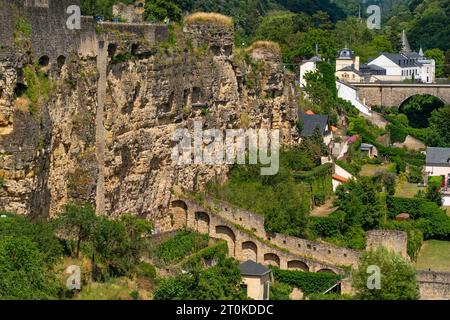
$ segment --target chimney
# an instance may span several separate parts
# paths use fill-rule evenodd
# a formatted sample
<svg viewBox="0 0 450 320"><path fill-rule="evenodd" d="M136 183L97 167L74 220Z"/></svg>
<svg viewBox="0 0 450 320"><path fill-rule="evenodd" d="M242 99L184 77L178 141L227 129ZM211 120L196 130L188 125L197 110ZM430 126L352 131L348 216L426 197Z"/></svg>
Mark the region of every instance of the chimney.
<svg viewBox="0 0 450 320"><path fill-rule="evenodd" d="M359 71L360 67L360 58L361 57L357 56L355 58L354 64L354 68Z"/></svg>

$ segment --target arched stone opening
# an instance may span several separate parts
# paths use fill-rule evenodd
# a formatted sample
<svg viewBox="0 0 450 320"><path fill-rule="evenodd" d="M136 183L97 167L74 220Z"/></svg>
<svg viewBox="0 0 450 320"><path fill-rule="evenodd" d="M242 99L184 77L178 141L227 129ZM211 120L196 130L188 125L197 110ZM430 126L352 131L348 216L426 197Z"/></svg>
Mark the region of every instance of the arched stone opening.
<svg viewBox="0 0 450 320"><path fill-rule="evenodd" d="M220 226L216 226L216 236L219 238L227 241L228 247L229 255L233 257L235 256L235 245L236 237L232 229L226 226L222 226L218 225Z"/></svg>
<svg viewBox="0 0 450 320"><path fill-rule="evenodd" d="M117 50L117 44L111 43L108 46L108 55L109 57L113 57L115 54Z"/></svg>
<svg viewBox="0 0 450 320"><path fill-rule="evenodd" d="M288 266L288 269L300 271L309 271L309 268L307 264L301 261L297 260L291 260L293 261L288 261L287 268Z"/></svg>
<svg viewBox="0 0 450 320"><path fill-rule="evenodd" d="M445 102L439 97L435 95L427 94L412 94L414 95L409 95L399 104L398 111L401 113L406 115L409 121L409 125L414 128L425 128L429 126L429 122L428 121L433 111L441 108L445 106ZM417 104L420 104L421 108L417 109Z"/></svg>
<svg viewBox="0 0 450 320"><path fill-rule="evenodd" d="M242 243L242 252L243 260L252 260L256 262L257 262L257 255L258 251L257 246L254 242L250 241L247 241Z"/></svg>
<svg viewBox="0 0 450 320"><path fill-rule="evenodd" d="M279 256L273 253L268 253L264 255L264 263L268 265L272 265L275 266L280 267L280 260Z"/></svg>
<svg viewBox="0 0 450 320"><path fill-rule="evenodd" d="M50 61L50 60L49 56L45 55L39 58L38 63L41 67L45 67L49 65Z"/></svg>
<svg viewBox="0 0 450 320"><path fill-rule="evenodd" d="M171 203L171 206L170 210L172 221L172 225L174 229L179 229L187 226L188 214L188 209L187 205L184 201L180 200L176 200Z"/></svg>
<svg viewBox="0 0 450 320"><path fill-rule="evenodd" d="M209 234L210 232L210 218L208 214L204 212L195 212L195 228L197 232L205 234Z"/></svg>
<svg viewBox="0 0 450 320"><path fill-rule="evenodd" d="M323 273L336 274L336 272L330 269L326 268L323 268L319 270L318 269L317 273Z"/></svg>
<svg viewBox="0 0 450 320"><path fill-rule="evenodd" d="M65 65L66 61L66 57L62 55L60 55L59 57L58 55L57 62L58 69L60 69Z"/></svg>
<svg viewBox="0 0 450 320"><path fill-rule="evenodd" d="M138 43L133 43L131 47L131 54L135 56L136 55L138 55L139 45Z"/></svg>

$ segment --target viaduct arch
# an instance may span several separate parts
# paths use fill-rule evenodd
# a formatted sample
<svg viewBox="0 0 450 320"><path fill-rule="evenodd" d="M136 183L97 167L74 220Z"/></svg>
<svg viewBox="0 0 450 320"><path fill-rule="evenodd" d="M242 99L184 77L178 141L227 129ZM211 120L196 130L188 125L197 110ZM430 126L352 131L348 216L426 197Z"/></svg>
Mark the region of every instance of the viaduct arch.
<svg viewBox="0 0 450 320"><path fill-rule="evenodd" d="M358 89L359 100L365 102L366 105L370 107L377 106L389 107L390 106L395 106L399 107L405 100L415 95L431 95L441 99L445 104L450 104L450 84L414 84L392 83L352 83L352 85Z"/></svg>

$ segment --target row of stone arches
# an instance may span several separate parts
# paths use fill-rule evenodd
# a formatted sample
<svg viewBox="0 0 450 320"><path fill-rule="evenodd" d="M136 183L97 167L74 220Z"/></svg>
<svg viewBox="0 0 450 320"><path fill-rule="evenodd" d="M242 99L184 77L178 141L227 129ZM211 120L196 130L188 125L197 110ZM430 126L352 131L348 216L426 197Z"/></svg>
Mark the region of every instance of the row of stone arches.
<svg viewBox="0 0 450 320"><path fill-rule="evenodd" d="M236 243L236 233L228 226L219 224L214 226L211 223L210 215L203 211L196 211L194 214L194 221L189 224L198 232L211 235L215 237L226 241L228 245L229 255L236 258L237 249L240 249L240 260L251 260L265 264L281 267L281 260L278 254L272 252L260 253L256 243L250 240L246 240L241 243ZM174 228L180 228L188 226L188 208L185 202L180 200L172 201L171 208L171 214ZM287 269L290 270L304 271L306 272L311 271L312 267L302 260L287 260ZM316 271L319 272L336 273L333 270L325 268Z"/></svg>
<svg viewBox="0 0 450 320"><path fill-rule="evenodd" d="M49 56L47 55L42 55L38 60L38 62L39 66L44 67L46 67L50 65L51 61ZM60 69L64 66L66 62L66 57L63 55L61 55L57 57L56 61L58 69Z"/></svg>

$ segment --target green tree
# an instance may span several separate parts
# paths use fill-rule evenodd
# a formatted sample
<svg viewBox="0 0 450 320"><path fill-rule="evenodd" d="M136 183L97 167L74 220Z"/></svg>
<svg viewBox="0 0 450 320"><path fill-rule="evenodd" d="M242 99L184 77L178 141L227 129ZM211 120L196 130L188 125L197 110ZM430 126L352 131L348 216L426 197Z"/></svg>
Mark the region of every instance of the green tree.
<svg viewBox="0 0 450 320"><path fill-rule="evenodd" d="M429 120L430 126L434 133L436 132L440 142L440 146L445 147L450 145L450 122L447 120L450 119L450 105L446 105L446 106L437 110L433 111Z"/></svg>
<svg viewBox="0 0 450 320"><path fill-rule="evenodd" d="M64 210L54 222L57 230L63 234L66 239L75 239L76 243L76 257L79 258L80 256L81 247L82 243L92 240L92 239L97 221L97 217L93 208L91 205L83 203L73 203L65 206Z"/></svg>
<svg viewBox="0 0 450 320"><path fill-rule="evenodd" d="M245 293L240 289L241 277L237 261L233 259L228 258L220 260L218 264L205 270L194 270L187 274L183 274L173 277L164 278L159 283L154 295L156 300L246 300Z"/></svg>
<svg viewBox="0 0 450 320"><path fill-rule="evenodd" d="M0 239L0 299L25 300L34 299L38 300L47 299L53 299L57 298L60 288L52 270L52 265L45 260L45 254L41 252L36 244L32 242L29 238L20 236L16 237L7 236Z"/></svg>
<svg viewBox="0 0 450 320"><path fill-rule="evenodd" d="M444 70L443 66L445 59L445 55L443 51L438 48L433 48L435 49L430 49L425 51L424 53L425 57L432 59L434 59L437 67L436 68L436 77L440 78L445 76L444 75Z"/></svg>
<svg viewBox="0 0 450 320"><path fill-rule="evenodd" d="M439 182L431 181L429 181L427 189L425 194L425 198L430 201L435 203L439 206L443 205L442 204L442 201L441 186Z"/></svg>
<svg viewBox="0 0 450 320"><path fill-rule="evenodd" d="M358 291L356 297L363 300L414 300L419 299L419 293L418 286L416 282L416 273L412 265L399 254L389 251L383 247L380 247L374 251L364 252L361 258L358 270L352 274L354 288ZM377 266L380 271L380 288L369 289L368 283L373 284L371 277L372 273L368 272L368 266Z"/></svg>
<svg viewBox="0 0 450 320"><path fill-rule="evenodd" d="M145 20L150 21L159 22L164 21L165 18L169 18L172 21L178 22L181 21L182 14L181 10L173 1L161 0L147 0L145 4Z"/></svg>

